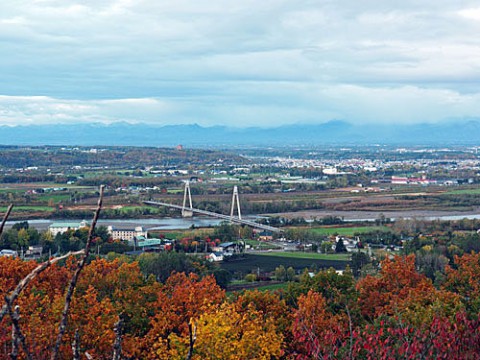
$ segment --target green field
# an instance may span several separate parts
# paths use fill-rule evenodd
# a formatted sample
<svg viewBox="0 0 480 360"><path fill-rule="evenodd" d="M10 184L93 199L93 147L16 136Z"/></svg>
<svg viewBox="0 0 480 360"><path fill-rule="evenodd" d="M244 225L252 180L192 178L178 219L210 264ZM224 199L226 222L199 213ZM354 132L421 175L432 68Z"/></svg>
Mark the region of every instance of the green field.
<svg viewBox="0 0 480 360"><path fill-rule="evenodd" d="M47 202L51 200L56 203L61 202L67 201L71 199L71 196L68 194L48 194L46 195L40 195L39 200L43 200L43 201Z"/></svg>
<svg viewBox="0 0 480 360"><path fill-rule="evenodd" d="M330 260L349 261L351 256L347 253L348 254L324 254L304 252L267 252L261 254L264 256L272 256L288 258L306 259L323 260Z"/></svg>
<svg viewBox="0 0 480 360"><path fill-rule="evenodd" d="M180 194L184 192L184 190L182 189L167 189L167 193L170 194Z"/></svg>
<svg viewBox="0 0 480 360"><path fill-rule="evenodd" d="M342 227L336 228L332 227L326 228L327 227L317 228L312 228L311 230L316 233L320 235L331 235L336 234L346 236L352 236L356 233L363 233L375 231L389 231L389 228L385 226L361 226L359 227Z"/></svg>
<svg viewBox="0 0 480 360"><path fill-rule="evenodd" d="M152 212L157 212L158 210L158 208L154 208L149 206L133 205L127 205L129 206L125 206L119 207L119 210L126 212L138 210L144 210L148 209Z"/></svg>
<svg viewBox="0 0 480 360"><path fill-rule="evenodd" d="M244 258L220 263L221 268L229 271L233 274L238 274L243 276L251 272L255 272L259 271L261 273L273 272L278 266L282 265L286 267L293 267L297 272L301 272L306 268L314 270L324 269L332 267L339 270L344 269L349 263L349 261L323 258L315 258L311 259L307 258L303 258L288 256L272 256L264 254L246 254Z"/></svg>
<svg viewBox="0 0 480 360"><path fill-rule="evenodd" d="M262 286L255 288L255 290L264 291L269 291L273 292L277 290L286 289L288 285L288 283L286 282L284 283L279 283L268 285Z"/></svg>
<svg viewBox="0 0 480 360"><path fill-rule="evenodd" d="M476 195L480 194L480 188L472 188L470 189L458 189L449 191L444 194L453 195Z"/></svg>
<svg viewBox="0 0 480 360"><path fill-rule="evenodd" d="M22 193L26 191L23 189L7 188L0 188L0 192L13 193Z"/></svg>
<svg viewBox="0 0 480 360"><path fill-rule="evenodd" d="M54 207L42 206L14 206L12 210L12 213L19 212L26 212L45 211L54 211ZM6 212L7 208L8 207L2 206L4 207L0 207L0 212Z"/></svg>
<svg viewBox="0 0 480 360"><path fill-rule="evenodd" d="M275 282L272 284L265 284L265 282L261 283L252 282L240 281L233 280L229 285L230 287L227 291L227 296L231 296L235 293L241 293L249 291L263 291L261 292L267 291L274 292L278 290L283 290L287 288L288 282L279 283ZM257 284L262 284L264 285L257 286ZM246 287L242 288L242 285Z"/></svg>

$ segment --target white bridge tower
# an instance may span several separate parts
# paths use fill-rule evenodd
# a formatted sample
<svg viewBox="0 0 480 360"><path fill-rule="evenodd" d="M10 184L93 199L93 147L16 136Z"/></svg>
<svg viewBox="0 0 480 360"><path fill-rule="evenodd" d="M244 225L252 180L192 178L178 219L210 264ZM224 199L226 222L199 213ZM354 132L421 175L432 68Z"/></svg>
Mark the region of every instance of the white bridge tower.
<svg viewBox="0 0 480 360"><path fill-rule="evenodd" d="M233 191L231 209L230 216L231 220L234 216L235 203L235 201L237 205L237 209L238 219L241 220L242 219L241 214L239 198L238 190L237 186L234 186Z"/></svg>
<svg viewBox="0 0 480 360"><path fill-rule="evenodd" d="M183 202L182 211L182 217L193 217L193 213L192 208L193 208L192 203L192 198L190 189L190 185L189 181L186 181L185 185ZM186 208L187 197L188 195L189 204L189 208Z"/></svg>

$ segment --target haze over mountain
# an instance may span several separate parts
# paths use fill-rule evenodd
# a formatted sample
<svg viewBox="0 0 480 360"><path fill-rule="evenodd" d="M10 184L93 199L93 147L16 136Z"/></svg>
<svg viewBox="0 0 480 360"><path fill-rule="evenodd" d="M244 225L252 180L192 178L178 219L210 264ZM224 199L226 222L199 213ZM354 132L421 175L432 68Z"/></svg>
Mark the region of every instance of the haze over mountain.
<svg viewBox="0 0 480 360"><path fill-rule="evenodd" d="M254 146L304 145L319 146L326 144L383 144L412 145L477 144L480 137L480 120L467 120L461 123L457 121L453 122L430 124L405 124L399 125L383 124L357 125L342 121L333 121L316 125L289 125L270 128L251 127L243 128L236 128L223 126L203 127L196 124L160 126L145 124L114 123L109 125L99 123L13 126L0 126L0 144L7 145L63 145L94 146L109 145L142 146L173 146L179 144L196 147L218 147L235 145Z"/></svg>

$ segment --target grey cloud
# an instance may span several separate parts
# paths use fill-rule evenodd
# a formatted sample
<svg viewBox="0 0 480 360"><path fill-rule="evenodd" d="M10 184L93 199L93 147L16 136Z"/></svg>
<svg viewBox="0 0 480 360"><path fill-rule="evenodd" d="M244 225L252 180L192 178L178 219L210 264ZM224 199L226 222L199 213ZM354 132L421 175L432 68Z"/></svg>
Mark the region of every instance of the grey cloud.
<svg viewBox="0 0 480 360"><path fill-rule="evenodd" d="M399 108L395 121L436 121L445 117L480 116L480 110L474 103L477 97L472 81L479 79L480 41L480 12L475 2L428 1L311 1L275 0L255 1L195 0L159 1L106 0L102 1L46 0L27 3L7 2L0 3L0 52L8 55L0 57L0 93L8 97L11 104L0 103L0 122L11 124L20 121L114 121L119 120L157 122L251 123L261 122L265 124L324 121L336 118L359 121L390 121L392 109ZM45 95L49 101L36 99L31 107L19 98ZM375 106L380 96L388 106ZM130 107L132 99L150 99L154 102L138 100ZM423 103L411 94L424 97Z"/></svg>

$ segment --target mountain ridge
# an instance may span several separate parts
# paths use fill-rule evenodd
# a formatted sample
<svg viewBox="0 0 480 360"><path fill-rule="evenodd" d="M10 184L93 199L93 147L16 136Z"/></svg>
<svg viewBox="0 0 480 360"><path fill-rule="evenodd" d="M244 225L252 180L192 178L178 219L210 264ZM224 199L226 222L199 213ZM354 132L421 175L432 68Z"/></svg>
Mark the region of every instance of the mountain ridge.
<svg viewBox="0 0 480 360"><path fill-rule="evenodd" d="M382 124L354 124L340 120L336 120L320 124L306 124L286 125L269 128L253 127L244 128L221 126L204 127L197 124L157 126L143 123L133 124L122 122L108 124L100 123L0 126L0 145L67 145L90 146L112 145L137 146L174 146L178 144L202 147L209 146L214 147L236 145L263 145L268 146L291 145L356 144L360 145L379 144L413 145L476 144L480 143L480 120L469 119L463 122L455 121L431 124L427 123L394 125Z"/></svg>

